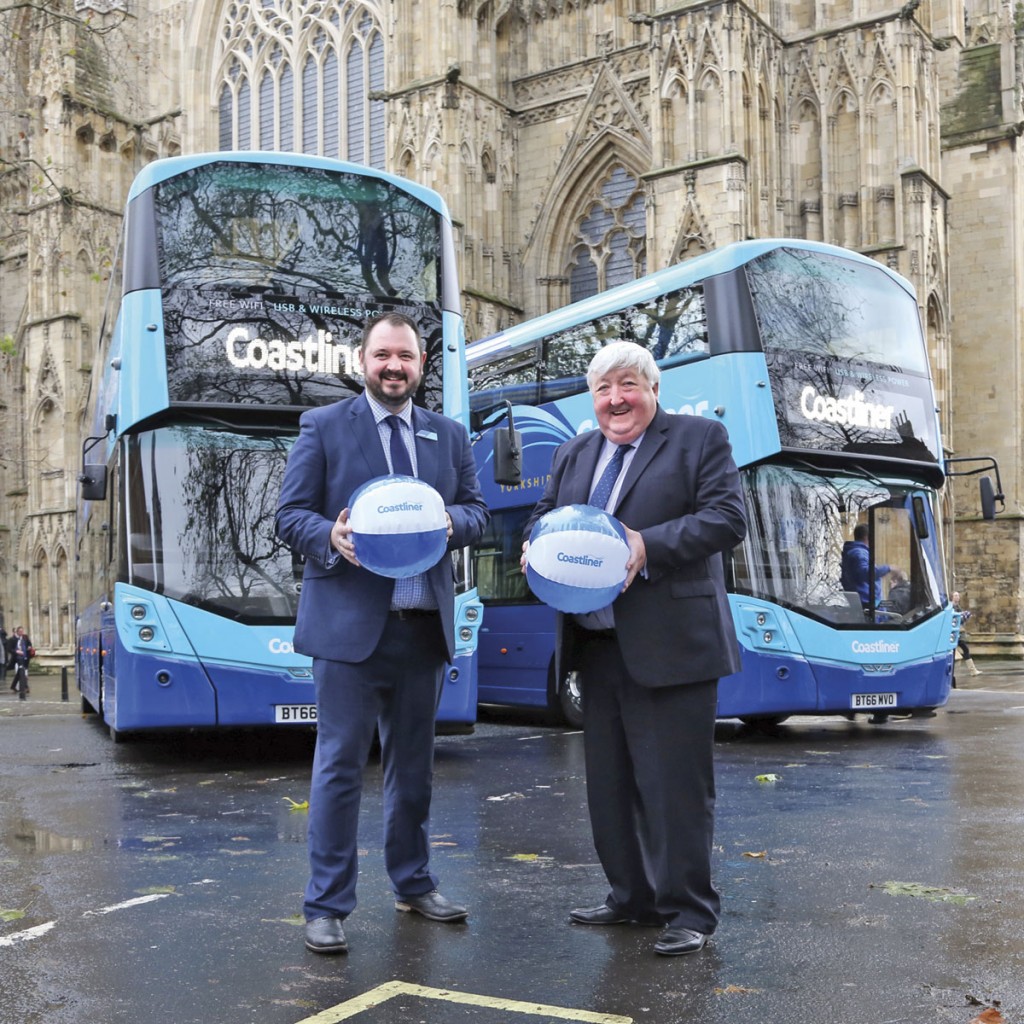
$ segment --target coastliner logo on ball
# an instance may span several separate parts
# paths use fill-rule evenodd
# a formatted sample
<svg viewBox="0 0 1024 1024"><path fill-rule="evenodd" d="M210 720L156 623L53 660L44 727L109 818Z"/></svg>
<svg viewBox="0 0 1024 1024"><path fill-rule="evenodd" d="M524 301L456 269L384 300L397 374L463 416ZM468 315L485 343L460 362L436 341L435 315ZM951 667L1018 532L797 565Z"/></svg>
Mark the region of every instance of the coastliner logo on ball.
<svg viewBox="0 0 1024 1024"><path fill-rule="evenodd" d="M350 519L357 558L363 567L376 574L396 578L404 578L424 572L439 561L447 549L447 522L443 498L432 486L417 478L400 475L390 475L369 481L354 493L350 502Z"/></svg>
<svg viewBox="0 0 1024 1024"><path fill-rule="evenodd" d="M588 613L611 604L621 591L625 579L629 550L624 530L620 523L606 512L588 505L570 505L555 509L540 518L532 530L526 560L528 585L540 600L559 611L575 613Z"/></svg>

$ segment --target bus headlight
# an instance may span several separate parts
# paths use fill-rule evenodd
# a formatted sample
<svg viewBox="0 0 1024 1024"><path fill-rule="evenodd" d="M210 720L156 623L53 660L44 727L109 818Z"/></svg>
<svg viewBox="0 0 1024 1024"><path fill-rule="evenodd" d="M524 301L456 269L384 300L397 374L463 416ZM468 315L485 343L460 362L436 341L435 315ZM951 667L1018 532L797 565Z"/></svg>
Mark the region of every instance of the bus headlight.
<svg viewBox="0 0 1024 1024"><path fill-rule="evenodd" d="M465 619L470 622L475 622L479 619L480 609L477 607L472 605L465 608L464 613Z"/></svg>
<svg viewBox="0 0 1024 1024"><path fill-rule="evenodd" d="M146 607L140 604L134 604L130 610L130 614L133 619L140 620L145 618L147 612Z"/></svg>
<svg viewBox="0 0 1024 1024"><path fill-rule="evenodd" d="M155 630L150 626L144 626L140 628L138 633L139 639L145 642L149 642L153 640L155 635Z"/></svg>
<svg viewBox="0 0 1024 1024"><path fill-rule="evenodd" d="M473 638L474 633L470 627L462 626L459 630L459 637L462 642L470 642Z"/></svg>

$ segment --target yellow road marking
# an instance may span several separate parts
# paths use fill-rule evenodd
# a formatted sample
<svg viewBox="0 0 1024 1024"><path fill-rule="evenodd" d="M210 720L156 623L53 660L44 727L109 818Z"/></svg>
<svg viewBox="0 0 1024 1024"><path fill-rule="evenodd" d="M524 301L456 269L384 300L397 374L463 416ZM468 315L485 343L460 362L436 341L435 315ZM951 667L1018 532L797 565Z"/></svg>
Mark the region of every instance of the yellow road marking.
<svg viewBox="0 0 1024 1024"><path fill-rule="evenodd" d="M350 1019L365 1010L371 1009L396 996L412 996L521 1013L589 1024L633 1024L633 1018L616 1015L472 994L394 981L377 987L362 995L298 1022L296 1024L331 1024Z"/></svg>

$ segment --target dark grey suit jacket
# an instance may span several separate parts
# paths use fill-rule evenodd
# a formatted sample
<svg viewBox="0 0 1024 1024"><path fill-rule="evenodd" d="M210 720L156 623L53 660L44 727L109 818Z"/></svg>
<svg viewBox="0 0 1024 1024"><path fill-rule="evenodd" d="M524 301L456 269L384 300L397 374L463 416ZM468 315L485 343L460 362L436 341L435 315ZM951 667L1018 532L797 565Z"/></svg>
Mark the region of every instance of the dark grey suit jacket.
<svg viewBox="0 0 1024 1024"><path fill-rule="evenodd" d="M613 604L618 642L632 677L643 686L664 686L715 679L739 670L739 650L724 583L722 554L743 540L747 528L738 472L725 429L719 422L702 417L668 414L659 408L626 472L614 515L626 526L642 534L647 554L646 570ZM553 507L586 503L604 436L596 429L567 441L555 452L550 480L528 523L527 538L534 522ZM573 668L573 651L586 634L570 616L558 615L558 678Z"/></svg>

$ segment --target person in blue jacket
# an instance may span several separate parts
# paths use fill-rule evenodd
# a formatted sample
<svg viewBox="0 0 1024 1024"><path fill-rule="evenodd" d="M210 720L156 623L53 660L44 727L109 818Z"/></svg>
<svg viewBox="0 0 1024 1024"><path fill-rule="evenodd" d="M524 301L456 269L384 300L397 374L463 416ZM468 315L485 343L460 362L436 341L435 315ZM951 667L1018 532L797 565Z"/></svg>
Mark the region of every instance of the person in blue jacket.
<svg viewBox="0 0 1024 1024"><path fill-rule="evenodd" d="M857 592L865 609L871 604L869 580L870 550L868 542L869 529L867 524L861 523L855 527L852 541L846 541L843 547L841 569L841 585L844 591ZM891 566L883 564L875 564L874 604L881 599L881 579L891 571Z"/></svg>

